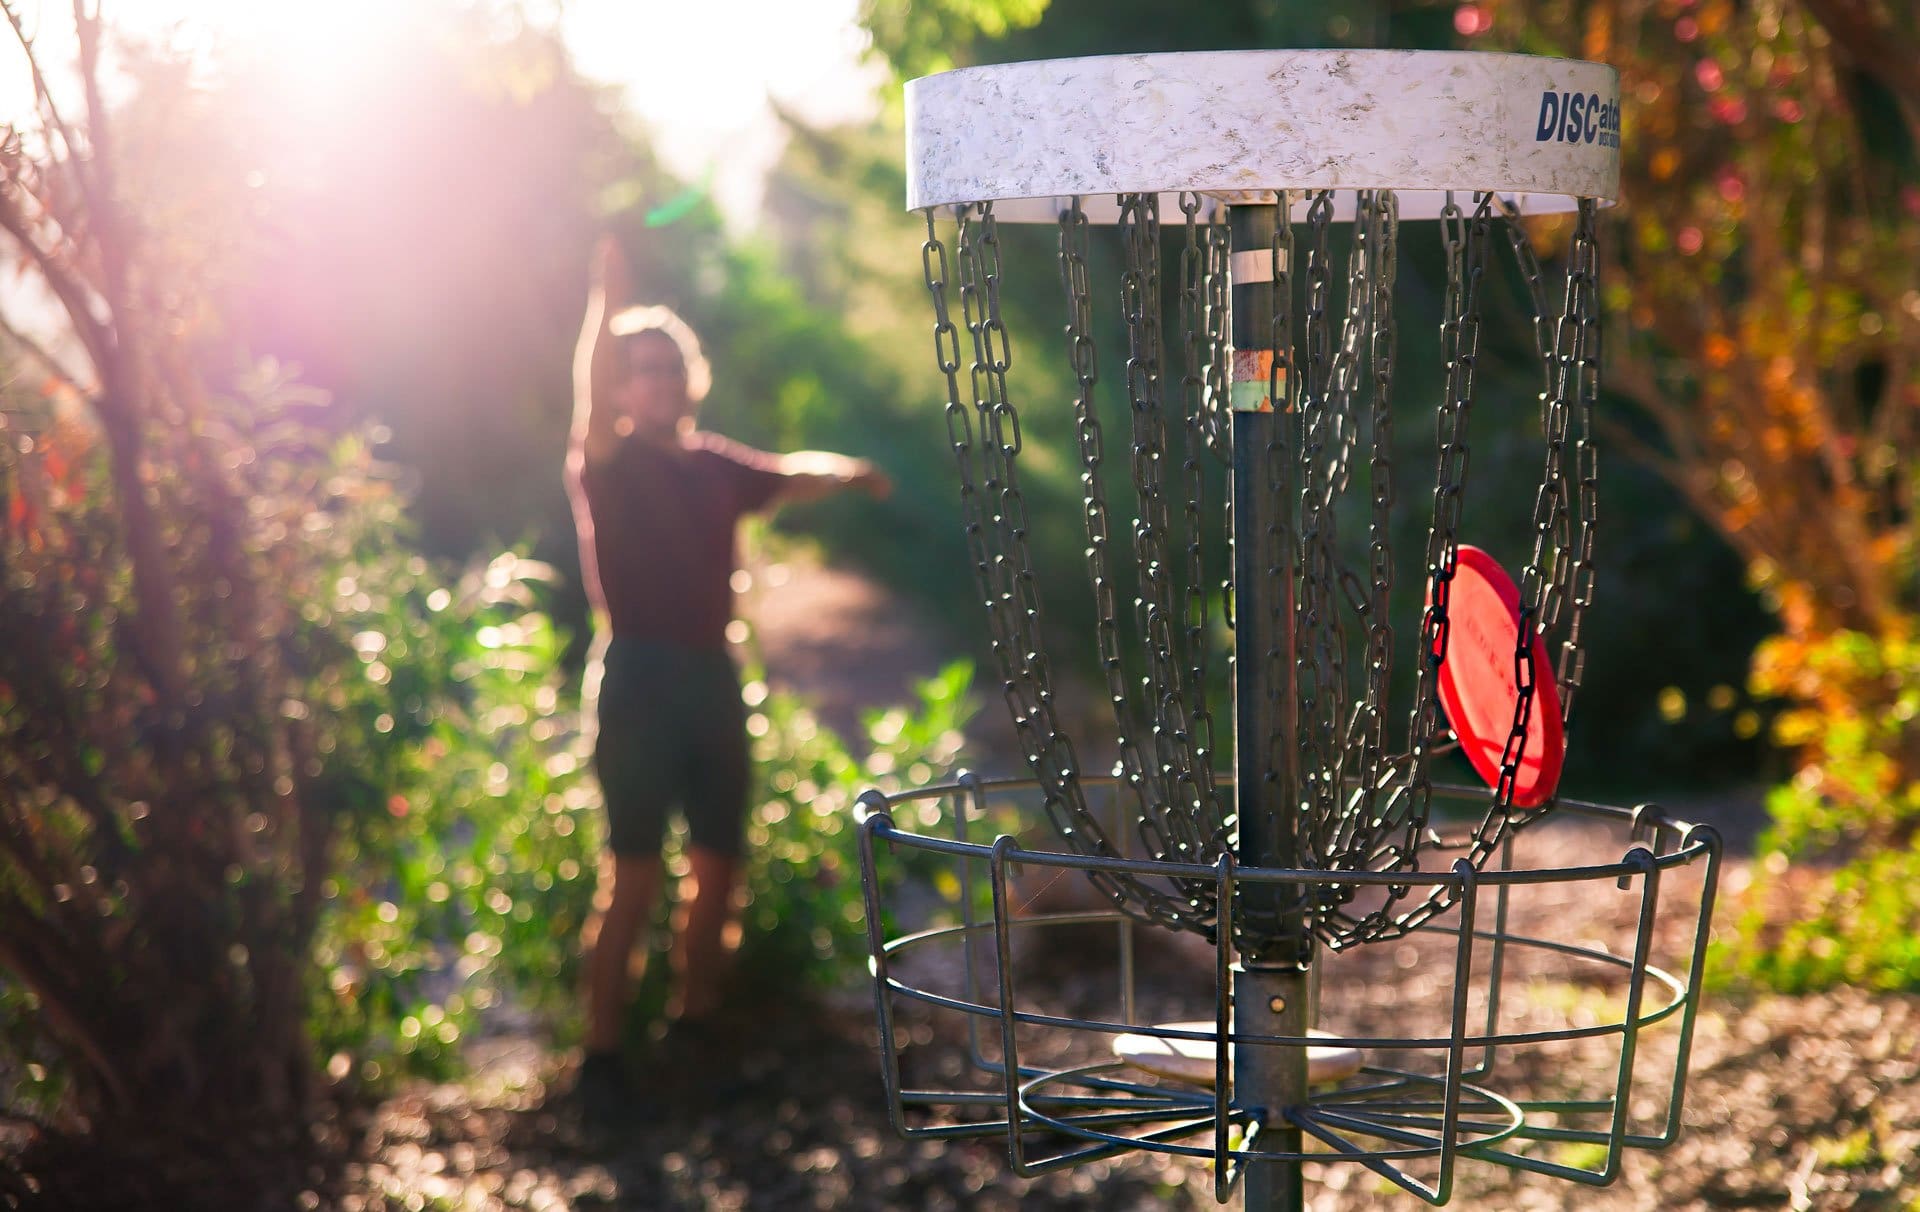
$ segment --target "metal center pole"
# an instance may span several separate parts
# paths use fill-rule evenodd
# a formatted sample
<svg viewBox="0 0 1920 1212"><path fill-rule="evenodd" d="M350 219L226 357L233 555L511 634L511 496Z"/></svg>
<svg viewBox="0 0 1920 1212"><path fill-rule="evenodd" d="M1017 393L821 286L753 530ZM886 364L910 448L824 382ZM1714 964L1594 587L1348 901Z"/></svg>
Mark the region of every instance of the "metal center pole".
<svg viewBox="0 0 1920 1212"><path fill-rule="evenodd" d="M1232 257L1232 402L1235 662L1234 669L1238 858L1241 867L1298 868L1297 669L1291 499L1275 485L1292 482L1283 465L1295 452L1285 435L1286 397L1274 400L1270 389L1290 372L1288 351L1275 349L1274 239L1285 201L1281 205L1234 206L1229 216ZM1242 883L1235 917L1256 941L1243 945L1232 988L1234 1033L1305 1037L1311 1024L1308 959L1310 951L1296 886ZM1231 1098L1259 1126L1248 1142L1251 1148L1296 1153L1302 1150L1302 1132L1286 1120L1286 1109L1304 1104L1307 1093L1307 1049L1235 1045ZM1246 1169L1243 1206L1250 1212L1299 1212L1305 1205L1298 1162L1253 1162Z"/></svg>

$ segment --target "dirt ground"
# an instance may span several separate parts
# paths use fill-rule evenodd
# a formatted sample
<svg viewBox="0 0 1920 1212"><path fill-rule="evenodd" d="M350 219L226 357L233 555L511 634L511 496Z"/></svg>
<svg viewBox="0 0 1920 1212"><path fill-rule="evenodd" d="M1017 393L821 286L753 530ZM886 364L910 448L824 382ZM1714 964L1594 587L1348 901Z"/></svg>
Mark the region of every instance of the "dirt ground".
<svg viewBox="0 0 1920 1212"><path fill-rule="evenodd" d="M344 1206L367 1212L407 1209L1194 1209L1217 1206L1207 1161L1140 1152L1026 1179L1012 1172L1004 1138L908 1141L892 1131L883 1090L871 991L859 988L822 1004L736 1004L721 1035L663 1041L644 1062L645 1103L619 1124L587 1122L568 1094L571 1061L523 1035L490 1042L472 1080L409 1090L378 1108ZM1628 1150L1616 1182L1596 1187L1462 1160L1455 1173L1454 1205L1497 1209L1920 1208L1920 998L1848 990L1807 998L1708 996L1697 1023L1678 1141L1662 1151ZM912 677L931 672L943 657L885 593L857 576L803 565L756 570L756 584L781 590L750 601L772 681L816 696L827 719L850 726L862 706L899 700ZM1322 1024L1354 1034L1403 1035L1409 1022L1446 1021L1451 941L1424 938L1357 949L1325 966ZM1112 982L1117 936L1108 927L1072 927L1021 943L1016 962L1022 1007L1095 1015ZM1510 961L1502 1017L1516 1031L1603 1020L1620 986L1551 958ZM1603 885L1551 885L1513 904L1514 923L1546 937L1630 945L1640 896ZM1135 964L1141 1018L1198 1017L1211 1005L1211 952L1181 937L1141 930ZM1505 1050L1491 1083L1519 1098L1582 1097L1615 1077L1618 1054L1576 1041ZM964 1029L956 1017L907 1004L898 1010L909 1086L964 1088ZM1332 1162L1307 1166L1306 1198L1316 1212L1425 1206L1361 1165ZM1523 835L1522 865L1564 866L1617 858L1624 846L1576 821ZM1670 1025L1643 1033L1631 1106L1637 1124L1660 1124L1679 1031ZM1722 892L1745 884L1746 804L1687 805L1693 819L1718 815L1733 843ZM1682 911L1659 919L1654 958L1683 955L1691 935L1683 877L1665 886ZM1582 1169L1602 1165L1592 1146L1562 1145L1540 1155ZM1074 906L1072 883L1034 893L1035 910ZM932 987L961 970L952 959L903 975ZM1102 1043L1066 1035L1058 1055L1096 1061Z"/></svg>
<svg viewBox="0 0 1920 1212"><path fill-rule="evenodd" d="M411 1090L381 1107L344 1207L363 1209L996 1209L1197 1209L1216 1206L1206 1163L1141 1153L1026 1180L1011 1173L1003 1139L908 1142L888 1126L868 1005L737 1013L730 1043L656 1056L645 1073L653 1096L627 1123L594 1130L564 1096L565 1059L528 1052L496 1055L473 1081ZM1920 1185L1920 999L1846 992L1809 999L1713 1000L1699 1021L1681 1136L1662 1152L1629 1152L1618 1182L1602 1189L1462 1162L1453 1203L1480 1209L1913 1208ZM1319 1212L1425 1206L1357 1165L1309 1165L1308 1205Z"/></svg>
<svg viewBox="0 0 1920 1212"><path fill-rule="evenodd" d="M327 1126L336 1142L356 1141L342 1183L288 1206L348 1212L674 1210L1175 1210L1217 1207L1210 1161L1137 1151L1023 1179L1010 1164L1005 1135L902 1138L889 1118L871 988L804 1002L764 991L729 1004L718 1031L659 1039L639 1058L637 1103L616 1118L589 1119L572 1094L574 1056L554 1049L536 1027L507 1025L470 1048L471 1075L457 1083L411 1085L350 1123ZM1480 1209L1920 1209L1920 996L1847 990L1801 998L1709 992L1697 1020L1677 1140L1664 1150L1628 1149L1612 1185L1591 1186L1463 1158L1453 1174L1452 1205ZM828 722L849 728L864 708L903 701L910 684L949 658L900 604L857 575L796 564L755 568L756 585L782 592L748 597L772 682L814 696ZM1354 949L1321 962L1320 1023L1341 1034L1382 1039L1442 1031L1452 1004L1452 937L1429 933ZM1013 971L1020 1010L1118 1021L1119 931L1111 925L1068 925L1016 932ZM1499 1029L1514 1034L1618 1021L1623 991L1617 967L1523 946L1505 959ZM1608 880L1543 884L1514 893L1509 924L1514 933L1587 945L1593 954L1621 956L1634 941L1641 891ZM1503 1049L1482 1085L1514 1100L1589 1099L1610 1089L1619 1072L1618 1038L1545 1040ZM1134 930L1135 1023L1200 1018L1212 1013L1213 951L1192 937L1144 927ZM965 1016L915 1003L894 1003L906 1086L951 1092L992 1088L968 1080ZM1307 1207L1317 1212L1415 1208L1425 1204L1360 1164L1330 1160L1305 1166ZM1517 866L1562 868L1618 860L1626 841L1601 827L1563 815L1520 835ZM1628 1106L1634 1131L1656 1132L1671 1108L1665 1094L1681 1031L1672 1019L1641 1032ZM1651 958L1671 969L1684 967L1698 894L1697 865L1663 879ZM1721 903L1747 882L1753 805L1739 796L1672 806L1675 815L1721 826L1729 842ZM1016 1037L1024 1060L1057 1069L1109 1061L1106 1035L1037 1027ZM1099 904L1077 873L1017 884L1018 905L1027 917ZM901 956L894 974L916 989L960 993L966 969L955 948ZM1591 1144L1549 1141L1530 1150L1546 1162L1593 1170L1606 1160ZM75 1157L75 1190L115 1189L98 1164ZM906 1115L915 1129L963 1122L979 1111ZM894 908L911 920L938 879ZM989 710L980 749L1004 747ZM1493 1103L1481 1099L1463 1114L1495 1120ZM1367 1064L1395 1065L1376 1049ZM1476 982L1490 960L1477 950ZM1468 1018L1487 1011L1476 993Z"/></svg>

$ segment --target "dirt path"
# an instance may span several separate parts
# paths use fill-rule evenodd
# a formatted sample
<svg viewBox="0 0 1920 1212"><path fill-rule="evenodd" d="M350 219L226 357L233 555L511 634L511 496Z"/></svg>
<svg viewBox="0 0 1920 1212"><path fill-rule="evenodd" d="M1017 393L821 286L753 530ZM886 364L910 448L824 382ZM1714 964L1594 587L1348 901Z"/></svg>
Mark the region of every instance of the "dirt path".
<svg viewBox="0 0 1920 1212"><path fill-rule="evenodd" d="M558 1059L535 1051L482 1057L480 1076L460 1084L415 1088L379 1108L365 1161L351 1176L354 1212L390 1212L427 1207L491 1212L570 1209L897 1212L1053 1209L1189 1212L1215 1207L1209 1168L1197 1160L1139 1154L1023 1180L1007 1164L1004 1138L907 1142L891 1131L880 1086L870 1003L858 993L829 1005L740 1012L720 1040L670 1041L647 1058L642 1078L653 1097L619 1125L586 1124L564 1096L566 1076ZM1599 1188L1462 1161L1453 1206L1476 1209L1641 1212L1652 1209L1909 1209L1920 1205L1920 998L1844 990L1808 998L1710 996L1699 1021L1681 1138L1665 1152L1630 1151L1615 1184ZM1352 1013L1400 1021L1437 1014L1447 991L1388 948L1331 994ZM1409 1212L1425 1205L1357 1165L1311 1165L1307 1185L1312 1212ZM1028 957L1022 979L1028 997L1072 1005L1112 975L1087 937L1068 940L1074 961L1064 973L1057 953ZM909 1005L900 1021L911 1038L909 1083L939 1088L961 1072L962 1040L951 1023ZM1193 955L1156 943L1139 957L1148 998L1177 1007L1200 984ZM1548 981L1527 988L1519 1004L1557 1013L1582 996L1580 987ZM1557 1054L1508 1060L1518 1078L1553 1085L1562 1078ZM1648 1033L1642 1064L1655 1071L1670 1063L1673 1031ZM1555 907L1564 930L1606 929L1581 901ZM1555 1160L1590 1168L1601 1160L1591 1148L1554 1151Z"/></svg>
<svg viewBox="0 0 1920 1212"><path fill-rule="evenodd" d="M653 1096L621 1125L586 1124L565 1096L566 1062L527 1037L494 1041L474 1056L478 1075L460 1084L416 1087L379 1108L352 1183L354 1212L430 1207L491 1212L507 1209L830 1209L852 1212L1000 1209L1212 1209L1212 1176L1200 1161L1141 1154L1023 1180L1009 1168L1003 1139L907 1142L892 1132L883 1100L870 992L859 988L824 1005L735 1007L729 1030L716 1038L672 1039L648 1055L644 1079ZM1665 1152L1630 1152L1616 1184L1600 1189L1463 1162L1455 1206L1491 1209L1920 1208L1920 998L1846 990L1810 998L1709 996L1699 1019L1681 1139ZM745 601L772 684L812 696L825 723L852 732L864 711L908 700L912 683L960 654L881 587L856 574L794 560L755 563ZM1404 1017L1442 1013L1448 993L1405 945L1361 949L1332 997L1354 1030L1390 1033ZM1425 1206L1359 1166L1309 1166L1308 1193L1314 1212L1369 1212ZM1140 965L1148 997L1178 1008L1204 981L1207 957L1150 929ZM954 1025L909 1007L902 1020L932 1085L961 1062ZM1605 897L1573 897L1541 909L1564 937L1616 936L1624 908ZM1076 962L1062 966L1057 950L1037 958L1031 995L1073 1001L1099 965L1101 948L1070 946ZM1556 823L1530 835L1542 866L1592 862L1592 839ZM1545 1011L1583 1005L1579 982L1545 979L1526 986ZM1737 832L1752 810L1736 799L1709 807ZM1517 1071L1553 1083L1558 1059L1548 1055ZM1645 1046L1656 1067L1675 1033L1651 1032ZM981 726L998 727L1004 714L990 701ZM1741 883L1743 862L1731 862L1726 885Z"/></svg>
<svg viewBox="0 0 1920 1212"><path fill-rule="evenodd" d="M794 552L779 558L751 556L739 584L741 614L750 624L772 688L796 693L810 702L822 722L843 736L857 734L863 713L912 701L914 683L937 673L947 662L972 654L946 638L917 609L874 580L858 572L826 565L806 552Z"/></svg>

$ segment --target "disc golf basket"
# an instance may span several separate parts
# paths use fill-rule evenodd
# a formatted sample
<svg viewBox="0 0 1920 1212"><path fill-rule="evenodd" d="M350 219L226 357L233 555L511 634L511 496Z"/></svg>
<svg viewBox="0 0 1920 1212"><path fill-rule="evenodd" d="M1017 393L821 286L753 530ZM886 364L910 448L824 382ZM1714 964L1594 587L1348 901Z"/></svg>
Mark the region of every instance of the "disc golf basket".
<svg viewBox="0 0 1920 1212"><path fill-rule="evenodd" d="M1219 1200L1243 1186L1247 1207L1300 1208L1302 1165L1362 1165L1435 1205L1449 1200L1461 1157L1598 1184L1618 1175L1624 1150L1661 1147L1676 1136L1720 846L1710 829L1558 795L1564 724L1584 672L1582 620L1594 601L1599 357L1596 209L1618 186L1617 76L1605 65L1516 55L1385 51L1264 51L1103 57L962 69L907 85L909 206L925 214L924 267L968 541L1006 699L1032 777L993 784L979 779L863 797L862 867L887 1089L896 1128L912 1137L1002 1136L1022 1174L1141 1150L1210 1162ZM1112 735L1069 735L1047 646L1026 505L1021 417L1071 409L1081 476L1084 561ZM1470 434L1482 401L1481 334L1504 316L1539 360L1537 473L1517 523L1498 532L1468 506ZM1044 352L1071 371L1072 399L1022 395L1002 299L1035 256L1003 256L1002 224L1055 227L1065 330ZM1340 960L1370 952L1414 968L1439 999L1431 1022L1388 1013L1388 1029L1323 1033L1319 1007L1340 1018ZM1135 925L1196 938L1213 976L1180 1022L1145 1014L1135 987ZM1119 987L1099 1011L1035 1004L1021 994L1034 961L1070 968L1091 922L1115 922ZM1406 295L1439 333L1440 383L1431 435L1395 433L1393 405ZM967 1064L936 1089L908 1080L902 1004L967 1025ZM1620 834L1590 865L1541 869L1517 860L1515 835L1555 813ZM1628 897L1621 939L1551 938L1553 904ZM1442 272L1419 294L1396 288L1403 221L1437 220ZM944 917L904 934L890 925L903 863L951 895ZM1052 833L1045 847L974 836L1000 803L1039 803ZM1089 881L1104 903L1094 911L1028 912L1025 890L1064 874ZM1543 264L1531 249L1530 216L1554 214L1566 251ZM1544 1024L1529 982L1549 969L1570 1012ZM1231 669L1232 729L1215 718L1206 690ZM1573 1049L1603 1055L1589 1080L1561 1070ZM1673 1059L1641 1064L1641 1037L1659 1031ZM1097 741L1118 753L1111 775L1082 766ZM1456 746L1480 783L1444 782ZM1125 412L1101 407L1103 382L1123 385Z"/></svg>

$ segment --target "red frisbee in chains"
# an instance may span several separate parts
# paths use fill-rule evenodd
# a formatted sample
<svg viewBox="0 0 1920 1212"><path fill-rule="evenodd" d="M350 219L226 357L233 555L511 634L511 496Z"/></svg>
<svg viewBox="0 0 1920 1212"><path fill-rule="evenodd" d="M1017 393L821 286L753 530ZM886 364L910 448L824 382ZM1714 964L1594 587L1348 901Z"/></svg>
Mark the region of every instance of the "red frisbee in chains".
<svg viewBox="0 0 1920 1212"><path fill-rule="evenodd" d="M1491 788L1500 789L1502 760L1514 727L1520 692L1515 660L1520 628L1520 595L1516 583L1492 556L1477 547L1460 545L1448 597L1446 650L1438 672L1438 699L1469 763ZM1561 701L1542 638L1536 632L1529 640L1532 694L1524 741L1514 773L1512 803L1523 808L1536 807L1551 798L1559 780L1565 751Z"/></svg>

